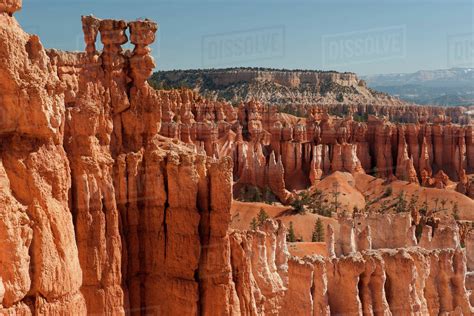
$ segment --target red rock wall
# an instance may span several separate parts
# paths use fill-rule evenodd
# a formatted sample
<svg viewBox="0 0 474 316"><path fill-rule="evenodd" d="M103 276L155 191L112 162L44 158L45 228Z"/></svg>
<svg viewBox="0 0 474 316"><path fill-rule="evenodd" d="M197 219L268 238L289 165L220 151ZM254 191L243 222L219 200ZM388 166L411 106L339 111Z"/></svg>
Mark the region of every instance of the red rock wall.
<svg viewBox="0 0 474 316"><path fill-rule="evenodd" d="M215 309L215 294L238 307L230 266L230 245L227 234L230 212L232 177L230 159L212 160L196 154L194 150L158 135L161 123L160 96L145 83L153 64L145 45L154 39L155 23L146 21L131 23L131 40L137 46L132 54L127 56L119 49L126 39L124 32L128 25L125 21L99 20L87 16L83 22L87 45L87 53L45 52L37 38L24 33L13 18L1 14L2 59L1 149L0 168L2 211L8 218L1 221L2 255L0 309L6 313L21 312L47 314L73 312L77 314L93 313L100 314L140 314L144 312L193 314ZM99 31L105 48L103 53L96 52L93 45ZM221 279L226 270L227 279Z"/></svg>
<svg viewBox="0 0 474 316"><path fill-rule="evenodd" d="M85 312L84 300L80 292L83 277L78 255L73 223L68 204L68 195L71 184L70 167L63 146L65 112L61 81L51 70L51 64L37 36L26 34L10 15L20 7L20 2L7 1L0 4L0 105L0 212L2 220L0 226L0 293L0 313L33 313L58 314L70 310L77 310L79 314Z"/></svg>
<svg viewBox="0 0 474 316"><path fill-rule="evenodd" d="M243 108L244 114L255 119L248 120L240 134L237 122L238 114L225 104L200 100L207 106L195 106L199 97L188 91L155 91L145 83L154 65L147 46L154 40L157 25L150 21L130 22L83 17L86 53L45 52L37 37L24 33L11 15L19 7L18 3L3 1L0 8L0 36L0 314L114 314L216 315L281 315L301 311L322 314L370 310L372 305L395 311L403 300L381 290L387 288L390 293L403 293L406 313L425 307L433 314L457 309L469 313L464 285L465 259L459 251L447 250L413 254L384 252L330 260L312 259L308 262L288 261L285 229L279 222L267 221L260 230L249 232L231 232L229 228L233 179L235 175L267 184L283 200L289 194L284 184L291 176L307 176L310 166L321 166L323 172L345 168L353 172L361 172L356 146L330 144L342 154L342 159L327 158L327 153L322 149L323 162L311 163L312 149L301 141L305 136L303 128L283 129L273 154L266 151L275 135L262 129L256 112ZM135 50L123 52L120 46L128 40L124 32L128 27ZM402 266L396 256L402 256L404 277L409 282L397 282L395 267ZM94 50L98 32L105 47L103 53ZM232 163L226 154L246 157ZM268 156L271 160L263 172L248 165L261 166L267 164ZM419 302L424 293L430 293L425 304ZM363 291L363 300L358 297L359 286ZM190 125L195 111L197 122ZM324 132L325 139L336 139ZM363 285L358 280L364 272ZM291 304L296 297L301 304ZM416 295L408 289L418 288ZM446 291L451 285L455 288L452 292Z"/></svg>
<svg viewBox="0 0 474 316"><path fill-rule="evenodd" d="M474 146L471 125L452 124L448 116L454 110L425 107L404 107L388 111L385 107L368 106L359 108L353 107L339 109L350 114L345 118L336 118L327 113L328 107L314 107L308 119L301 119L277 112L275 107L269 107L253 101L241 105L235 109L228 104L206 100L187 90L169 92L165 99L161 135L178 138L203 150L207 155L219 157L230 155L234 158L234 192L238 193L241 186L249 185L270 189L283 203L290 199L289 191L307 188L310 184L335 171L364 172L387 178L396 177L401 180L418 183L427 186L444 187L448 178L459 183L458 191L468 195L474 190L474 184L470 183L466 175L474 172ZM386 115L387 119L369 115L367 122L358 122L351 119L354 112ZM417 123L393 123L390 119L396 120L413 112ZM457 116L459 122L464 122L461 111Z"/></svg>
<svg viewBox="0 0 474 316"><path fill-rule="evenodd" d="M435 315L446 313L472 314L474 310L470 305L465 283L465 259L461 250L439 250L427 251L419 249L407 249L390 250L386 249L355 254L340 258L322 260L316 257L291 258L289 266L290 285L286 298L288 302L282 311L283 314L320 315L336 314L341 315L377 314L410 315L418 313L422 315Z"/></svg>

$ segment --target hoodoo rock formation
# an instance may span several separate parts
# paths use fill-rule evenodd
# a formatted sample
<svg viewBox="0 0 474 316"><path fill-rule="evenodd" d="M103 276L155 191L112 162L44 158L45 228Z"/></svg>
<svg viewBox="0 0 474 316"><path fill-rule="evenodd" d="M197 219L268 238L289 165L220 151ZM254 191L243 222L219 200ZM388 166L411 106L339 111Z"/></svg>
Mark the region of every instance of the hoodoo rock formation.
<svg viewBox="0 0 474 316"><path fill-rule="evenodd" d="M449 180L460 182L457 190L469 196L474 186L466 175L474 173L474 142L472 125L453 124L448 120L432 117L429 110L420 113L426 118L415 123L402 124L391 122L387 119L369 115L367 122L355 121L351 115L341 118L335 118L327 113L327 108L314 107L309 118L299 118L286 114L278 113L275 107L267 106L255 101L243 103L236 109L226 103L206 100L188 90L174 91L166 96L161 134L167 137L173 137L195 145L209 156L218 157L232 155L234 162L235 193L244 185L253 185L262 189L269 188L283 203L291 199L289 192L295 189L302 189L335 171L358 173L363 172L386 178L392 178L434 187L444 187Z"/></svg>
<svg viewBox="0 0 474 316"><path fill-rule="evenodd" d="M345 119L334 120L316 109L312 118L305 120L277 113L256 102L250 102L234 109L230 104L205 100L189 90L157 91L146 82L155 65L148 46L154 41L158 25L151 21L100 20L92 16L82 17L86 52L65 52L44 49L38 37L24 32L12 14L21 7L21 1L0 0L0 315L79 315L94 314L117 315L289 315L369 314L400 315L472 314L466 283L466 255L456 244L445 243L440 249L414 247L410 244L386 244L400 249L378 249L383 240L376 237L373 228L355 236L360 237L359 247L348 253L334 253L328 258L316 256L296 258L288 254L285 228L280 221L266 220L257 230L239 231L230 229L232 190L247 184L270 188L282 202L293 198L289 190L306 186L333 171L343 170L351 173L376 172L384 176L396 175L417 182L424 171L430 179L434 173L443 172L451 179L457 179L474 169L472 127L427 122L401 129L392 123L371 117L367 124ZM134 51L124 51L121 46L128 41L127 29ZM95 43L99 34L105 48L98 52Z"/></svg>

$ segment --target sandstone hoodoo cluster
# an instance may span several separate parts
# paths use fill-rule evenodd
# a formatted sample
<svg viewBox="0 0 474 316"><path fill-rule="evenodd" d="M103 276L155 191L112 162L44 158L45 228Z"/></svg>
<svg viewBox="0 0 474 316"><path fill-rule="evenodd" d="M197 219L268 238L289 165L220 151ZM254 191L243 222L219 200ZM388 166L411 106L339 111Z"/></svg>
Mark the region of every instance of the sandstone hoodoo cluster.
<svg viewBox="0 0 474 316"><path fill-rule="evenodd" d="M363 172L441 187L456 181L465 194L471 194L473 186L468 177L474 167L472 127L452 124L427 111L427 121L421 124L398 125L372 116L365 122L334 118L316 107L310 119L302 119L275 111L257 102L248 102L236 108L228 103L205 100L190 90L155 90L146 82L155 65L148 46L155 40L157 24L149 20L127 21L82 17L86 52L66 52L44 49L38 37L24 32L12 14L21 7L21 1L0 0L0 315L130 314L173 315L344 315L473 314L468 288L474 288L474 279L466 267L473 269L473 233L469 233L463 239L468 251L461 249L454 226L442 236L451 236L452 242L441 243L438 230L430 237L426 231L422 242L410 242L411 220L392 228L402 232L398 244L384 240L369 219L360 219L361 225L347 220L327 241L330 256L290 257L286 237L286 228L280 221L266 220L256 230L242 231L230 229L233 190L246 185L270 188L282 203L293 199L293 190L307 187L334 171ZM121 46L128 41L127 30L134 49L124 51ZM99 52L95 45L99 35L104 48Z"/></svg>
<svg viewBox="0 0 474 316"><path fill-rule="evenodd" d="M329 115L326 107L313 107L308 118L300 118L277 112L275 107L264 105L256 101L251 101L234 108L228 103L205 100L188 90L168 92L163 106L161 135L179 139L186 143L195 145L209 156L220 157L232 155L234 162L235 193L245 184L270 189L283 202L288 202L291 190L304 188L334 171L343 171L353 173L363 172L381 177L419 183L423 186L445 188L450 180L457 182L460 193L474 197L474 183L467 175L474 173L474 142L472 125L453 124L450 117L437 109L422 108L409 112L404 108L368 106L348 106L344 109L348 114L343 119ZM413 113L410 118L416 118L417 122L402 124L390 122L389 118L403 117L403 113ZM368 116L366 121L353 120L353 112ZM460 121L465 118L460 111L458 115L451 115ZM453 114L457 112L447 109Z"/></svg>

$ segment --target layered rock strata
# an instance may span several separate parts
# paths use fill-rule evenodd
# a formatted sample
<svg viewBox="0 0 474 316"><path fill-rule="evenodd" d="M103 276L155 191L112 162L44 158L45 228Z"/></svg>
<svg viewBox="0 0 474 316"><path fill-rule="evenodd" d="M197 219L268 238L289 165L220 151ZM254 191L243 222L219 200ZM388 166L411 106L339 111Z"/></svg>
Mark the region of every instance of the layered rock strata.
<svg viewBox="0 0 474 316"><path fill-rule="evenodd" d="M24 33L12 15L21 2L1 1L0 9L0 314L13 315L103 314L226 315L285 315L291 312L317 315L335 313L387 312L472 313L465 287L465 258L459 250L404 250L368 251L345 257L298 259L288 257L285 228L281 223L268 220L258 230L247 232L231 231L229 227L234 172L253 175L245 165L237 165L224 153L233 153L232 142L251 149L260 165L268 153L260 144L274 140L271 133L261 129L257 117L238 134L238 114L226 105L211 105L219 111L196 111L196 121L191 108L196 97L189 91L154 91L146 81L154 65L148 46L153 42L158 25L151 21L100 20L91 16L82 18L87 52L73 53L45 51L38 37ZM264 179L283 199L288 193L282 183L291 179L283 174L282 167L297 175L304 169L300 159L312 153L290 141L278 150L276 146ZM352 156L358 150L341 142L342 159L321 164L323 170L346 168L354 172L361 172L360 162ZM121 47L127 40L128 29L134 51L123 51ZM95 44L99 32L104 48L103 52L96 51ZM302 139L304 128L297 128L296 140ZM175 114L177 103L181 104L179 118ZM288 140L289 128L281 135ZM247 132L253 141L244 141Z"/></svg>
<svg viewBox="0 0 474 316"><path fill-rule="evenodd" d="M70 165L63 146L65 112L62 82L52 70L51 64L37 36L26 34L11 15L21 7L21 1L1 1L0 6L0 102L0 215L0 314L27 314L34 310L41 314L58 314L68 310L75 310L79 313L86 313L84 299L80 291L83 275L78 255L78 250L68 195L71 185Z"/></svg>
<svg viewBox="0 0 474 316"><path fill-rule="evenodd" d="M364 172L387 178L394 178L433 187L444 188L449 180L460 182L457 190L468 196L472 195L474 185L467 175L474 173L474 147L472 126L452 124L449 120L441 118L434 119L430 122L420 119L418 123L400 125L372 115L364 123L354 120L352 114L342 118L335 118L327 113L325 108L315 107L308 118L303 119L277 112L275 107L265 106L258 102L251 101L234 108L225 103L206 100L187 90L171 92L166 100L163 124L160 133L165 136L178 138L185 142L194 144L208 155L217 157L231 155L234 161L234 180L238 186L253 185L262 189L269 188L284 202L288 199L288 191L305 188L334 171L344 171L353 173Z"/></svg>
<svg viewBox="0 0 474 316"><path fill-rule="evenodd" d="M413 247L417 246L422 248L431 250L438 249L456 249L461 247L461 239L459 225L454 221L444 221L441 223L418 224L418 228L415 220L410 213L401 213L399 214L387 214L355 215L354 218L342 218L338 221L340 226L336 236L330 238L326 238L327 248L334 249L336 255L340 256L362 251L374 249L382 249L387 248L392 249ZM474 251L469 243L470 237L466 237L468 259ZM327 231L333 231L332 227Z"/></svg>
<svg viewBox="0 0 474 316"><path fill-rule="evenodd" d="M369 89L363 80L359 79L355 73L340 73L332 71L309 71L287 70L256 68L231 68L229 69L178 70L170 71L158 71L151 78L152 83L158 87L168 87L173 88L185 86L209 98L216 99L226 99L233 102L238 102L239 100L250 101L255 98L267 103L275 104L279 106L298 105L304 106L319 103L331 104L339 102L342 98L346 102L353 104L362 103L374 103L405 104L404 102L392 96Z"/></svg>

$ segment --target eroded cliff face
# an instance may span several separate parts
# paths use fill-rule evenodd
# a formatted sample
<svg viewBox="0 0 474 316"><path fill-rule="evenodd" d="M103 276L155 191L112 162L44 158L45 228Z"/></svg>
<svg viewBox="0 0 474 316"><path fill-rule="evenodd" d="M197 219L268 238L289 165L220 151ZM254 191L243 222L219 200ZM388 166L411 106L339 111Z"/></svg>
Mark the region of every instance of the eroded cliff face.
<svg viewBox="0 0 474 316"><path fill-rule="evenodd" d="M275 224L268 220L261 229L245 234L234 232L231 236L231 249L233 273L243 315L291 315L429 315L450 314L471 315L474 311L469 302L469 293L466 289L466 259L462 250L452 248L428 250L417 247L357 251L345 256L323 258L319 256L286 257L284 261L273 255L274 250L285 250L273 241L279 238L278 230L268 228ZM261 302L261 294L265 300Z"/></svg>
<svg viewBox="0 0 474 316"><path fill-rule="evenodd" d="M324 148L316 155L291 141L270 155L261 144L274 139L251 120L245 127L254 141L245 140L237 124L238 114L227 104L207 103L212 110L194 106L197 96L189 91L154 91L146 82L155 64L147 46L154 41L157 25L151 21L100 20L90 16L82 18L86 52L70 53L44 49L37 36L25 34L12 15L22 4L15 1L1 1L0 9L0 314L15 315L99 314L214 315L285 315L289 313L320 314L385 310L428 311L432 314L455 311L470 312L464 284L465 256L458 250L375 251L338 258L293 259L288 255L284 225L270 220L255 231L241 232L229 229L233 182L235 175L268 184L282 200L289 198L284 182L302 171L301 157L323 156ZM354 156L358 148L342 142L337 149L343 158L314 164L324 170L344 168L354 172L362 172L361 161ZM397 282L398 256L402 258L406 282ZM122 51L121 45L127 42L127 28L134 51ZM98 33L105 48L101 53L94 48ZM260 167L266 163L268 153L271 163L263 169L249 167L250 162ZM293 172L285 176L283 168ZM235 159L239 154L247 160Z"/></svg>
<svg viewBox="0 0 474 316"><path fill-rule="evenodd" d="M382 178L397 179L430 187L445 188L451 180L458 182L457 191L471 197L474 189L473 180L469 177L474 171L474 142L472 125L452 124L447 114L448 109L441 113L439 109L422 107L405 112L415 114L417 123L395 123L388 120L402 115L396 110L386 112L384 107L346 107L347 117L339 118L329 115L327 107L314 107L309 118L300 118L277 112L276 107L267 106L255 101L251 101L234 108L227 103L206 100L188 90L176 90L165 95L161 135L180 139L189 144L193 144L210 156L220 157L231 156L234 162L234 193L238 194L241 188L249 185L272 191L282 203L292 200L291 191L306 188L335 171L355 173L369 173ZM367 121L361 122L352 119L357 110L366 115L371 112L379 116L368 115Z"/></svg>
<svg viewBox="0 0 474 316"><path fill-rule="evenodd" d="M157 25L150 21L127 22L83 17L83 24L88 52L76 54L53 51L49 52L60 78L70 83L68 93L73 96L67 104L66 147L72 170L72 191L71 210L74 215L79 256L85 275L81 290L86 302L88 312L120 314L126 312L133 314L179 314L190 315L213 310L217 301L229 313L238 314L238 301L231 275L228 229L232 179L230 158L215 160L196 153L196 148L160 136L162 95L149 87L145 81L154 65L147 46L154 41ZM122 52L120 45L127 41L125 31L129 26L134 52ZM98 32L104 45L103 53L95 51L94 45Z"/></svg>
<svg viewBox="0 0 474 316"><path fill-rule="evenodd" d="M147 46L153 41L158 26L152 21L129 22L82 17L87 48L85 53L66 53L53 50L46 52L37 37L25 34L11 16L2 14L2 64L1 145L1 161L0 166L2 217L0 233L2 241L0 308L1 314L125 314L213 314L217 309L224 314L239 315L241 306L232 271L229 227L232 196L232 164L230 158L215 159L197 153L197 148L159 135L163 105L171 95L151 89L145 81L154 65ZM274 246L265 268L255 263L255 269L266 269L271 274L257 279L263 292L258 303L259 309L278 311L285 287L270 256L282 256L273 239ZM122 52L120 45L128 41L124 31L129 28L134 52ZM104 46L104 52L96 52L94 45L99 32ZM279 226L279 247L285 246L283 227ZM241 296L249 295L248 289L258 290L259 284L241 291ZM265 235L254 240L265 248Z"/></svg>
<svg viewBox="0 0 474 316"><path fill-rule="evenodd" d="M122 146L129 146L136 151L142 142L158 131L162 136L178 139L210 157L233 157L234 194L238 194L241 189L247 186L254 186L270 191L283 203L291 202L293 190L307 188L332 172L368 173L385 178L402 180L430 187L446 188L451 180L458 182L456 190L468 196L474 196L474 184L471 175L474 171L474 142L472 125L465 125L463 111L456 109L442 109L433 107L387 106L364 105L353 106L313 106L307 118L300 118L278 112L276 108L252 100L234 108L230 103L207 100L190 90L156 91L143 84L141 89L130 85L135 68L142 72L140 81L144 81L152 67L147 53L128 52L115 54L120 45L118 40L118 48L106 48L99 58L99 53L73 54L66 58L58 58L58 73L68 85L66 100L70 95L72 105L76 104L75 97L81 95L80 87L89 82L87 78L80 84L74 69L94 56L97 66L110 59L113 66L101 67L90 74L106 81L112 92L103 102L115 103L113 125L116 130L124 129L124 133L114 132L111 141L119 151ZM328 113L334 112L347 114L343 119ZM148 111L140 108L152 107L158 103L161 107ZM358 116L367 118L363 121L353 120ZM108 67L115 76L106 75ZM147 105L134 106L133 102ZM128 95L123 95L122 90L127 91ZM143 119L136 119L130 113ZM394 123L398 121L415 123Z"/></svg>
<svg viewBox="0 0 474 316"><path fill-rule="evenodd" d="M84 301L80 291L82 276L71 213L68 204L68 195L71 184L70 168L63 145L65 111L62 83L52 69L51 64L36 35L27 35L10 15L20 7L21 2L7 1L0 4L0 58L2 66L0 70L0 138L1 214L0 286L3 290L0 301L2 313L19 312L26 313L33 308L40 313L58 313L65 310L76 310L80 313L85 311Z"/></svg>

